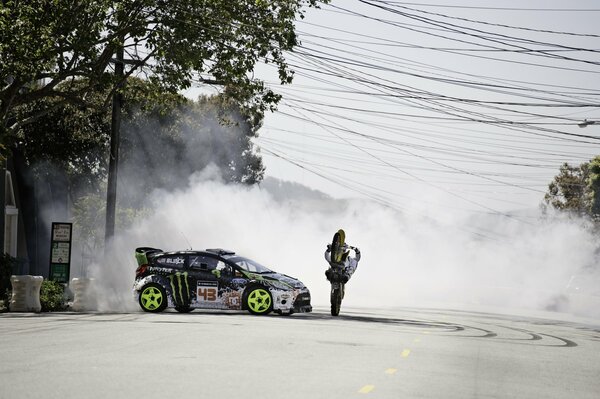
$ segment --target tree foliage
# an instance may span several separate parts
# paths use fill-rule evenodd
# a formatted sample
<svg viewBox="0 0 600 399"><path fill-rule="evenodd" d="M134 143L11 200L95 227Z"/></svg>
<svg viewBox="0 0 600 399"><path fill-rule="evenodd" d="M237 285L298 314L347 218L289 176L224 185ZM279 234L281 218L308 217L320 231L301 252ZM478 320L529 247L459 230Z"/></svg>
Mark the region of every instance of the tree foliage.
<svg viewBox="0 0 600 399"><path fill-rule="evenodd" d="M121 46L125 47L126 75L143 74L172 94L197 82L222 85L225 93L259 116L275 106L280 97L251 74L258 61L275 64L281 83L289 83L293 75L284 58L284 52L293 49L298 42L294 26L295 18L304 16L305 8L318 5L319 0L137 0L125 1L105 0L74 2L51 0L5 0L0 3L0 124L2 144L11 144L18 129L53 109L43 108L25 118L16 117L13 109L46 98L59 99L52 106L58 107L66 103L89 107L93 93L107 93L103 103L108 104L112 93L119 85L111 71L113 54ZM86 85L77 84L84 77Z"/></svg>
<svg viewBox="0 0 600 399"><path fill-rule="evenodd" d="M12 289L12 285L10 279L13 272L13 266L17 260L5 252L0 255L0 311L7 308L8 302L10 297L9 295Z"/></svg>
<svg viewBox="0 0 600 399"><path fill-rule="evenodd" d="M561 166L559 172L548 186L548 190L544 198L544 205L560 211L567 212L574 215L590 217L595 220L600 220L600 155L588 162L584 162L578 166L572 166L566 163Z"/></svg>
<svg viewBox="0 0 600 399"><path fill-rule="evenodd" d="M590 213L596 217L594 218L600 219L600 155L591 160L588 166L588 177L587 181L588 195L588 200L590 209Z"/></svg>
<svg viewBox="0 0 600 399"><path fill-rule="evenodd" d="M163 91L161 87L148 81L130 77L124 89L124 102L121 132L119 183L123 188L120 200L127 201L129 207L140 208L145 196L155 188L170 189L187 181L190 175L212 163L218 166L227 181L252 184L262 179L264 168L261 157L255 150L251 139L255 136L260 125L253 125L235 102L222 95L201 98L196 102L179 95ZM48 98L19 108L24 118L42 108L53 108L50 112L20 129L15 147L38 174L47 177L57 168L67 173L73 202L82 194L99 193L105 191L102 183L106 177L108 163L107 150L110 134L110 110L102 106L103 92L93 92L89 99L92 107L84 108L68 104L54 107L52 103L60 100Z"/></svg>
<svg viewBox="0 0 600 399"><path fill-rule="evenodd" d="M264 168L260 154L256 151L251 140L257 133L260 125L254 125L236 102L222 95L200 98L196 101L164 91L161 87L146 80L129 78L123 92L124 102L122 120L118 187L117 226L125 226L144 213L151 192L157 189L172 190L184 187L192 174L212 164L218 167L224 179L229 182L252 184L262 179ZM53 108L50 112L21 128L15 146L39 180L55 182L66 177L66 186L69 190L77 232L87 251L92 252L102 245L104 237L105 197L108 160L107 151L110 132L110 109L102 105L104 93L93 93L89 100L92 107L82 108L68 103L55 108L52 103L60 100L47 98L19 108L25 118L39 108Z"/></svg>
<svg viewBox="0 0 600 399"><path fill-rule="evenodd" d="M154 110L142 112L133 109L123 123L121 141L121 160L119 184L128 186L126 190L120 190L119 198L130 207L137 208L144 203L144 198L156 188L171 190L187 185L190 176L212 164L217 166L226 182L253 184L261 180L264 172L262 157L257 153L251 140L257 133L258 127L250 124L235 103L222 96L200 97L197 101L180 104L166 113L161 113Z"/></svg>
<svg viewBox="0 0 600 399"><path fill-rule="evenodd" d="M98 182L102 180L107 172L107 158L110 135L110 109L102 106L104 92L92 92L88 97L88 102L98 106L86 108L68 104L62 104L60 100L55 98L44 98L17 108L15 114L19 119L25 119L43 110L48 110L44 115L21 127L18 131L12 145L15 150L21 153L35 174L42 178L51 178L51 174L58 170L67 174L72 192L77 192L79 188L98 189Z"/></svg>

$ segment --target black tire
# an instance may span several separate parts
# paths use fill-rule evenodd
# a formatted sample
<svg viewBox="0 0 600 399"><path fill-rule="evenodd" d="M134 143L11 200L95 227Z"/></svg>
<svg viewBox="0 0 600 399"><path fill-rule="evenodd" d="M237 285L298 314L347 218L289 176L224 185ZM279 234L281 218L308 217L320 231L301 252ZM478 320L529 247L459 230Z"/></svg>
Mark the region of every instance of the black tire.
<svg viewBox="0 0 600 399"><path fill-rule="evenodd" d="M245 307L251 314L256 315L266 315L270 313L273 309L273 303L272 296L267 287L256 285L248 288L244 296L243 302Z"/></svg>
<svg viewBox="0 0 600 399"><path fill-rule="evenodd" d="M343 294L341 289L339 288L333 288L332 287L330 300L331 304L331 315L334 316L338 316L340 312L341 305L342 299Z"/></svg>
<svg viewBox="0 0 600 399"><path fill-rule="evenodd" d="M144 311L153 313L157 313L161 312L167 307L168 303L167 293L163 286L159 284L155 283L149 283L144 285L140 291L139 290L138 301L140 306Z"/></svg>
<svg viewBox="0 0 600 399"><path fill-rule="evenodd" d="M182 313L188 313L192 311L193 309L191 307L187 306L176 306L175 309L177 312Z"/></svg>

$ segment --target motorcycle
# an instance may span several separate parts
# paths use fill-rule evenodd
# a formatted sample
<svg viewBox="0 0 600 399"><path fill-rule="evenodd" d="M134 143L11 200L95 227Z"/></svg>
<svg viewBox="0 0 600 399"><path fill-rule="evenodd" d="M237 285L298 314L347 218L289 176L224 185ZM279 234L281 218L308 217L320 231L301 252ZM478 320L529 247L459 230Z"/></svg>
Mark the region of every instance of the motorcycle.
<svg viewBox="0 0 600 399"><path fill-rule="evenodd" d="M331 291L330 295L331 311L331 316L338 316L340 311L342 300L344 298L345 288L345 283L342 282L344 277L344 269L342 265L332 265L330 274L331 276Z"/></svg>

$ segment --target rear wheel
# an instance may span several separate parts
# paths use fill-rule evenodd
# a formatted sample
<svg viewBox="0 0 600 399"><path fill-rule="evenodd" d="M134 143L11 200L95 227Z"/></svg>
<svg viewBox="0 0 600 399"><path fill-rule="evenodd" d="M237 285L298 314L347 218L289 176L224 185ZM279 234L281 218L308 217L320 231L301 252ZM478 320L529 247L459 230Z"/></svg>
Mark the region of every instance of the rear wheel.
<svg viewBox="0 0 600 399"><path fill-rule="evenodd" d="M144 311L149 312L155 313L162 312L167 306L168 302L166 292L164 288L160 284L154 283L149 283L142 288L139 295L139 303L141 307Z"/></svg>
<svg viewBox="0 0 600 399"><path fill-rule="evenodd" d="M251 313L257 315L265 315L271 312L272 308L272 298L270 292L266 288L260 287L251 288L245 298L247 310Z"/></svg>
<svg viewBox="0 0 600 399"><path fill-rule="evenodd" d="M343 297L343 289L341 288L333 288L332 287L330 300L331 304L331 315L334 316L338 316L340 311L342 299Z"/></svg>

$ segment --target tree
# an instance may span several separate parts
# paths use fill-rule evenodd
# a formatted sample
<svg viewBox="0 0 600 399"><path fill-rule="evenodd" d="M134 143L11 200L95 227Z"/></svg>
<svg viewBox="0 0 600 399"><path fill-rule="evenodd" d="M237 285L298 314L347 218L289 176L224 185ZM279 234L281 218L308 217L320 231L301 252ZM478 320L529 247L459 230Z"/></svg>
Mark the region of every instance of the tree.
<svg viewBox="0 0 600 399"><path fill-rule="evenodd" d="M197 101L192 101L180 95L164 92L161 87L145 80L130 77L124 90L124 100L121 148L120 180L124 189L119 195L127 207L140 208L146 195L155 188L173 189L195 172L203 169L210 163L217 165L227 181L252 184L261 180L264 170L262 159L255 149L251 140L257 133L260 125L254 125L235 102L222 95L201 98ZM110 111L101 105L105 94L93 92L88 100L93 107L83 108L72 105L53 106L57 99L44 99L19 109L24 119L42 107L53 110L20 129L15 147L37 174L45 176L58 168L68 175L70 193L73 203L81 196L105 191L103 184L107 173L107 148L110 132Z"/></svg>
<svg viewBox="0 0 600 399"><path fill-rule="evenodd" d="M0 142L11 146L20 128L67 103L87 108L94 92L108 93L102 102L106 107L119 84L110 72L113 54L120 46L124 47L127 66L125 77L141 73L172 94L197 82L222 85L226 94L260 117L266 110L273 109L280 97L251 74L257 62L262 61L276 65L281 84L291 82L293 74L286 63L284 53L298 44L293 21L298 17L303 17L306 7L317 6L318 0L133 0L129 1L101 0L90 2L69 2L50 0L4 0L0 5ZM44 98L59 99L47 108L41 108L26 118L21 118L13 112L17 107L29 104ZM85 78L86 85L77 84L80 78Z"/></svg>
<svg viewBox="0 0 600 399"><path fill-rule="evenodd" d="M596 220L600 220L600 155L588 162L584 162L578 166L572 166L565 162L561 167L558 174L549 185L548 190L544 197L544 205L549 206L557 210L570 213L579 216L586 216Z"/></svg>
<svg viewBox="0 0 600 399"><path fill-rule="evenodd" d="M251 140L257 133L258 127L250 124L235 103L222 96L202 97L196 102L189 102L178 106L166 114L158 114L155 110L150 115L146 112L129 112L123 123L119 185L128 188L120 190L119 199L130 207L137 208L144 205L144 200L151 191L158 188L173 190L187 185L190 176L212 163L218 167L225 181L238 183L253 184L261 180L264 172L262 157L257 153Z"/></svg>
<svg viewBox="0 0 600 399"><path fill-rule="evenodd" d="M110 136L110 111L102 106L104 92L93 92L87 97L88 104L97 104L97 108L64 104L58 98L44 98L32 103L18 107L15 111L16 118L26 119L42 110L48 110L44 114L19 129L12 144L13 150L21 154L26 166L39 178L49 178L48 174L56 168L69 177L69 186L71 193L79 191L79 187L98 191L98 183L106 176L108 147Z"/></svg>
<svg viewBox="0 0 600 399"><path fill-rule="evenodd" d="M590 208L590 212L595 218L600 220L600 155L590 161L588 168L588 177L587 182L588 196L588 200Z"/></svg>
<svg viewBox="0 0 600 399"><path fill-rule="evenodd" d="M201 98L195 102L177 94L170 94L151 82L135 78L129 78L123 92L124 98L118 202L116 217L117 226L125 226L146 213L149 195L155 189L173 190L186 186L191 175L212 163L219 167L224 179L229 182L252 184L261 180L264 170L261 155L257 153L251 140L257 133L260 125L256 125L245 115L236 102L221 95ZM66 180L77 237L86 254L93 253L104 244L105 191L108 160L107 148L110 132L110 110L101 106L105 93L94 93L88 100L94 106L87 108L70 105L53 106L57 99L47 98L19 108L25 118L39 108L52 108L50 112L21 128L14 149L22 155L26 163L23 168L33 171L38 181L54 184L60 180Z"/></svg>

